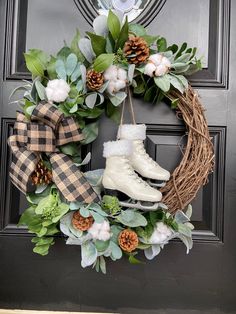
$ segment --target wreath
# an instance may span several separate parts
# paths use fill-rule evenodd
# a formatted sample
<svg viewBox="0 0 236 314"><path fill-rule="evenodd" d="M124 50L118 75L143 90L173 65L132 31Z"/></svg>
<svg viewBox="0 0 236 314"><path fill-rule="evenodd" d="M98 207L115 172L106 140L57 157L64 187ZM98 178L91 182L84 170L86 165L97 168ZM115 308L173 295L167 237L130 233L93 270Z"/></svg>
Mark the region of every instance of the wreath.
<svg viewBox="0 0 236 314"><path fill-rule="evenodd" d="M24 211L18 224L27 226L30 233L36 234L32 239L34 246L33 251L41 255L47 255L50 247L61 232L66 238L66 244L81 246L81 267L93 266L98 271L106 272L106 258L115 261L125 255L132 264L142 263L136 256L142 250L147 259L154 259L171 239L178 238L187 246L187 254L192 247L192 231L194 227L190 222L192 211L191 202L200 188L207 182L208 174L213 170L214 162L213 146L209 134L203 108L197 94L190 85L186 77L201 69L201 60L196 57L197 48L189 48L185 42L179 47L175 44L168 46L165 38L146 34L147 30L141 25L129 23L126 18L122 23L113 11L109 11L109 16L98 16L93 23L94 32L88 32L82 39L78 30L70 46L66 44L55 56L49 56L39 49L32 49L24 55L27 68L32 74L32 82L24 81L23 85L14 90L12 96L19 90L24 90L23 98L13 101L19 103L22 109L17 114L13 135L9 137L8 142L13 154L10 170L11 182L26 195L30 207ZM157 103L164 100L186 124L187 146L182 150L183 156L180 164L171 175L148 156L143 145L146 134L146 126L135 124L135 115L132 101L133 97L140 97L146 102ZM106 168L84 172L80 170L91 160L91 152L82 158L84 147L94 141L98 135L100 118L103 114L120 124L117 139L104 144L104 156L107 160ZM148 169L141 169L142 163L136 158L140 153L151 168L150 174L146 175ZM125 109L131 109L132 124L123 124L124 113ZM126 190L128 198L125 202L123 198ZM147 181L140 177L147 177ZM129 174L125 177L124 172Z"/></svg>

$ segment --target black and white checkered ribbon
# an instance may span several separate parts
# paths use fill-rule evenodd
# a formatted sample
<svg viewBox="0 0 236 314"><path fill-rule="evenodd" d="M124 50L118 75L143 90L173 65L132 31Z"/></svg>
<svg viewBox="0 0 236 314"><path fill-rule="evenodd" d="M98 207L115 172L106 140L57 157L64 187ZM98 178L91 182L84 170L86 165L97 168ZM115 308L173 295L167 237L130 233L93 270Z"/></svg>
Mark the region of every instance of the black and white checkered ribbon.
<svg viewBox="0 0 236 314"><path fill-rule="evenodd" d="M65 117L54 105L47 103L40 103L34 110L31 117L31 121L28 121L23 113L17 112L17 118L14 127L14 134L8 138L8 143L13 153L13 160L10 167L10 175L12 183L25 194L32 190L31 176L34 171L39 160L41 152L47 153L52 165L52 170L53 180L57 187L66 199L70 202L78 201L88 203L96 202L100 199L84 176L82 172L79 171L77 167L68 156L59 152L58 146L73 142L77 142L83 140L83 135L79 126L73 117Z"/></svg>

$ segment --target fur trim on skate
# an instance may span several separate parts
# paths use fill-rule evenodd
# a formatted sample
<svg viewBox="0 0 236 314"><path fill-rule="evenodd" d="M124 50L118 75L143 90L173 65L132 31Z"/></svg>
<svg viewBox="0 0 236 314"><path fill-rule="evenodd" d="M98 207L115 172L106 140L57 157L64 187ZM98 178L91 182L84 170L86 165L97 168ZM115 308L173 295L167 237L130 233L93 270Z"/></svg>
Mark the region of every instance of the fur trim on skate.
<svg viewBox="0 0 236 314"><path fill-rule="evenodd" d="M103 157L107 158L113 156L129 156L131 155L133 150L132 143L131 141L127 140L119 140L115 141L110 141L103 144L104 148L103 153Z"/></svg>
<svg viewBox="0 0 236 314"><path fill-rule="evenodd" d="M146 136L146 125L144 124L135 125L133 124L124 124L119 127L118 133L118 137L122 139L131 140L145 140Z"/></svg>

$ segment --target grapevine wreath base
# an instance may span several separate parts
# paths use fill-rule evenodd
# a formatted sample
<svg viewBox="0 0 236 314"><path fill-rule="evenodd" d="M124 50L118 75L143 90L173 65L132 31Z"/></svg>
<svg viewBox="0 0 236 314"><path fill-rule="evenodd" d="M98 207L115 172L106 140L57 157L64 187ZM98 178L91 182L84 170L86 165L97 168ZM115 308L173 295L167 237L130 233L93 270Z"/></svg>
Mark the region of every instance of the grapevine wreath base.
<svg viewBox="0 0 236 314"><path fill-rule="evenodd" d="M171 178L167 184L161 190L164 196L162 201L167 205L171 213L175 212L180 208L184 208L195 198L198 191L201 187L207 183L209 173L213 171L214 165L214 154L213 145L210 138L206 119L204 115L204 109L201 104L197 94L190 85L184 94L180 94L176 91L172 91L168 96L172 99L179 98L177 113L183 120L187 129L187 144L184 150L182 160L172 174Z"/></svg>
<svg viewBox="0 0 236 314"><path fill-rule="evenodd" d="M106 272L106 261L109 257L113 262L126 255L131 264L141 263L136 255L142 250L147 259L154 259L171 239L178 238L187 246L187 253L192 247L192 231L194 227L190 222L192 211L191 202L200 188L207 182L208 174L213 171L214 161L214 153L202 105L197 94L188 83L187 76L201 69L201 60L196 57L196 48L188 48L186 43L168 46L165 38L158 36L148 35L145 28L137 24L129 24L126 18L122 23L114 12L110 11L108 17L98 16L93 22L94 32L87 32L87 36L81 39L78 30L70 46L66 45L54 56L48 56L42 50L34 49L25 54L26 66L32 74L32 82L24 81L24 85L13 91L12 96L19 90L24 90L23 98L12 102L21 104L22 111L18 112L13 134L8 142L13 154L13 159L10 170L11 181L19 190L25 194L30 205L21 216L19 224L27 226L30 233L33 233L34 252L43 255L48 254L50 246L54 244L55 236L62 233L66 238L66 244L81 246L81 267L93 266L98 271ZM160 189L163 197L154 210L149 211L137 206L124 206L117 197L106 194L102 185L104 169L99 169L82 173L81 168L91 160L91 152L83 160L81 156L82 148L95 140L99 132L98 123L103 114L122 125L124 111L129 103L135 124L134 109L132 105L132 94L154 105L163 100L167 102L186 126L187 146L182 149L183 157L180 164L173 172L168 182ZM129 165L129 169L138 182L143 182ZM157 194L162 196L157 190L142 183ZM153 164L148 156L143 148L144 155Z"/></svg>

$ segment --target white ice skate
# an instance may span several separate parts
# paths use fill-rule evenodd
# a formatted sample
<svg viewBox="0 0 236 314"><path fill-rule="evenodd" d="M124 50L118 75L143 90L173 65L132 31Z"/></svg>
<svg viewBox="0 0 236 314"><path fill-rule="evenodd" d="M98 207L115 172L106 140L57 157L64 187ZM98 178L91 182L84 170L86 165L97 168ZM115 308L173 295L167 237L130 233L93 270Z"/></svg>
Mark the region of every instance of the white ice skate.
<svg viewBox="0 0 236 314"><path fill-rule="evenodd" d="M110 195L117 196L120 201L120 205L125 207L136 208L147 211L157 210L158 204L162 198L162 193L148 185L146 182L139 177L130 164L129 158L132 153L132 142L127 140L118 140L120 141L115 141L104 143L104 150L103 155L106 159L106 166L103 177L103 184L106 194Z"/></svg>
<svg viewBox="0 0 236 314"><path fill-rule="evenodd" d="M147 182L152 186L156 187L160 187L164 186L169 179L170 175L169 171L168 171L163 168L148 155L145 149L143 141L146 139L146 125L142 124L139 125L135 124L125 124L120 126L118 133L118 137L121 139L131 140L133 143L133 152L130 158L130 162L135 171L141 175L142 177L147 178Z"/></svg>

